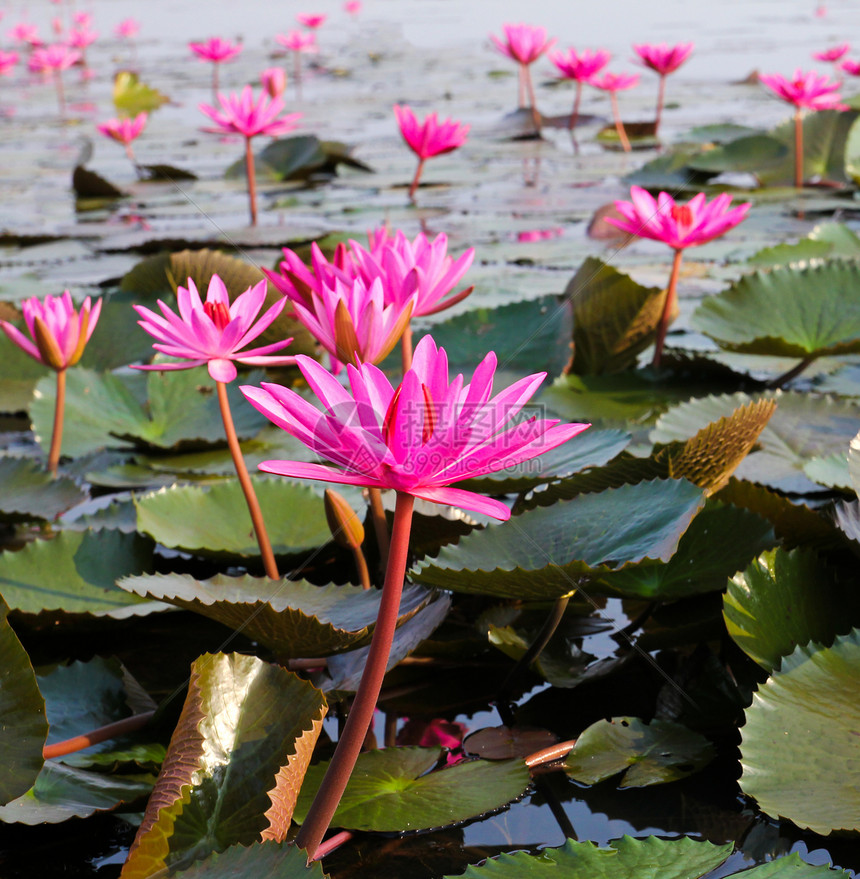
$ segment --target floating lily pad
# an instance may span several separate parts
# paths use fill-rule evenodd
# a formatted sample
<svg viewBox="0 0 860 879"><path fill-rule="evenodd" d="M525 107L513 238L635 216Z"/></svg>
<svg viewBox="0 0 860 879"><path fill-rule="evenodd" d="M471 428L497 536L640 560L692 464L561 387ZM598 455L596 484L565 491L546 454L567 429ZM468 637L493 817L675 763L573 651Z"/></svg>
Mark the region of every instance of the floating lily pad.
<svg viewBox="0 0 860 879"><path fill-rule="evenodd" d="M317 736L327 707L321 693L295 675L254 657L237 654L205 654L193 663L188 694L161 772L122 874L125 879L149 876L166 866L172 870L187 867L194 861L235 844L248 845L258 841L267 824L265 812L273 804L268 795L278 771L296 752L297 743L308 735Z"/></svg>
<svg viewBox="0 0 860 879"><path fill-rule="evenodd" d="M360 755L332 820L332 825L353 830L399 832L435 828L458 823L502 808L522 795L530 782L529 771L521 760L499 761L474 761L457 764L440 771L428 772L438 763L440 752L435 748L389 748ZM320 762L309 770L297 804L295 820L303 821L328 765Z"/></svg>
<svg viewBox="0 0 860 879"><path fill-rule="evenodd" d="M824 836L836 830L860 830L860 789L857 784L857 731L860 727L860 704L857 699L857 682L860 677L860 630L855 630L849 635L837 638L831 648L812 644L799 647L782 661L780 668L756 693L742 729L741 760L743 772L740 783L744 793L756 799L761 809L772 816L781 816Z"/></svg>
<svg viewBox="0 0 860 879"><path fill-rule="evenodd" d="M4 717L0 730L0 747L4 756L4 765L0 780L0 804L5 804L25 794L34 784L43 764L42 751L48 732L44 700L40 691L29 657L8 622L8 605L0 597L0 716Z"/></svg>
<svg viewBox="0 0 860 879"><path fill-rule="evenodd" d="M127 117L135 116L141 112L151 113L170 100L166 95L142 82L137 74L128 70L121 70L115 74L113 88L113 102L119 115Z"/></svg>
<svg viewBox="0 0 860 879"><path fill-rule="evenodd" d="M805 359L859 353L860 349L860 267L840 260L804 268L790 267L777 268L767 273L756 272L745 276L719 295L706 299L693 314L692 324L695 329L711 337L721 346L730 350L765 355Z"/></svg>
<svg viewBox="0 0 860 879"><path fill-rule="evenodd" d="M81 613L119 618L145 614L164 607L159 603L144 600L117 587L114 581L120 577L149 570L152 564L153 542L139 535L108 531L88 531L81 532L61 532L49 539L37 540L16 551L4 551L0 557L0 592L12 609L35 615L43 611L61 611L68 614Z"/></svg>
<svg viewBox="0 0 860 879"><path fill-rule="evenodd" d="M558 879L660 879L700 879L720 865L731 854L732 844L720 846L687 838L666 840L652 836L641 840L625 836L603 849L590 842L567 841L562 848L545 848L538 854L525 853L505 854L488 860L481 866L470 866L462 875L463 879L543 879L546 875ZM456 879L452 875L444 879Z"/></svg>
<svg viewBox="0 0 860 879"><path fill-rule="evenodd" d="M680 539L705 502L701 490L684 480L655 480L579 497L515 516L509 522L467 535L455 546L443 547L436 558L421 563L413 573L415 580L450 590L526 600L547 600L574 592L582 579L591 583L609 570L650 559L666 561L675 553Z"/></svg>
<svg viewBox="0 0 860 879"><path fill-rule="evenodd" d="M210 854L187 869L171 874L177 879L259 879L263 877L277 877L281 879L328 879L319 862L307 865L307 853L290 843L263 842L246 846L234 845L221 852Z"/></svg>
<svg viewBox="0 0 860 879"><path fill-rule="evenodd" d="M72 176L72 187L78 199L114 199L123 197L127 194L114 184L99 174L81 165L75 165Z"/></svg>
<svg viewBox="0 0 860 879"><path fill-rule="evenodd" d="M860 239L846 224L834 222L826 222L818 225L804 238L793 244L781 244L763 249L749 258L747 262L752 265L765 268L823 258L860 259Z"/></svg>
<svg viewBox="0 0 860 879"><path fill-rule="evenodd" d="M201 614L241 632L273 651L280 659L323 656L351 649L368 641L377 617L381 590L365 590L357 586L317 586L302 580L273 581L265 578L216 576L203 581L181 574L156 574L121 579L118 586L138 595L167 602ZM429 592L413 585L405 590L399 609L401 624L429 601Z"/></svg>
<svg viewBox="0 0 860 879"><path fill-rule="evenodd" d="M715 753L713 746L705 737L677 723L654 719L648 725L638 718L618 717L594 723L580 734L573 749L565 760L565 768L569 775L581 783L594 784L622 773L620 788L642 787L675 781L697 772L713 760Z"/></svg>
<svg viewBox="0 0 860 879"><path fill-rule="evenodd" d="M168 488L137 498L138 529L165 546L190 551L248 557L260 556L249 512L238 479L207 488L187 485ZM284 480L255 476L252 480L274 552L281 555L297 554L320 546L330 541L330 532L321 500L312 490Z"/></svg>
<svg viewBox="0 0 860 879"><path fill-rule="evenodd" d="M67 510L84 500L86 496L76 483L66 478L53 479L38 463L30 459L8 457L0 459L0 482L2 489L0 496L0 521L13 522L31 519L53 520Z"/></svg>

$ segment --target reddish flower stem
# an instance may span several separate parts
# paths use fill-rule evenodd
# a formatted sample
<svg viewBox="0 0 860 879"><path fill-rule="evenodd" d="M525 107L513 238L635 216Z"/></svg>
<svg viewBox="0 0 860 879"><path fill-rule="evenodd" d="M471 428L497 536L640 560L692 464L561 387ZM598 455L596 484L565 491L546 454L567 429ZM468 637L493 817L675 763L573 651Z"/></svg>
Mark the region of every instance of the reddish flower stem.
<svg viewBox="0 0 860 879"><path fill-rule="evenodd" d="M523 67L524 75L530 106L533 121L537 134L540 135L541 131L541 118L536 105L536 98L529 67L525 64Z"/></svg>
<svg viewBox="0 0 860 879"><path fill-rule="evenodd" d="M518 68L518 106L521 110L526 107L525 78L526 65L520 64Z"/></svg>
<svg viewBox="0 0 860 879"><path fill-rule="evenodd" d="M248 473L240 447L229 406L226 383L216 382L217 394L226 436L236 472L245 497L259 546L266 575L271 579L280 579L279 573L264 522L261 509Z"/></svg>
<svg viewBox="0 0 860 879"><path fill-rule="evenodd" d="M371 722L384 677L396 626L406 568L414 499L411 495L398 491L390 552L378 615L365 668L343 732L320 787L296 838L296 846L306 849L309 859L314 858L348 782Z"/></svg>
<svg viewBox="0 0 860 879"><path fill-rule="evenodd" d="M213 63L212 89L213 101L213 105L217 107L218 103L217 95L219 90L219 63Z"/></svg>
<svg viewBox="0 0 860 879"><path fill-rule="evenodd" d="M74 753L102 742L137 730L145 726L154 715L155 711L151 711L134 715L96 729L87 733L59 742L43 746L43 759L50 759Z"/></svg>
<svg viewBox="0 0 860 879"><path fill-rule="evenodd" d="M794 117L795 129L795 187L799 189L803 187L803 138L802 111L798 106Z"/></svg>
<svg viewBox="0 0 860 879"><path fill-rule="evenodd" d="M250 225L253 227L257 225L256 179L254 157L252 147L252 139L246 136L245 141L246 151L245 149L246 170L248 189L250 213Z"/></svg>
<svg viewBox="0 0 860 879"><path fill-rule="evenodd" d="M411 325L408 323L401 337L401 351L402 371L404 375L412 367L413 351L413 347Z"/></svg>
<svg viewBox="0 0 860 879"><path fill-rule="evenodd" d="M652 366L656 368L660 367L663 347L671 314L677 299L677 284L683 253L683 249L676 249L667 290L666 298L658 329L655 345L655 350L652 362Z"/></svg>
<svg viewBox="0 0 860 879"><path fill-rule="evenodd" d="M351 840L355 835L349 831L341 831L323 842L320 845L311 861L320 861L341 846Z"/></svg>
<svg viewBox="0 0 860 879"><path fill-rule="evenodd" d="M64 413L66 390L66 369L57 370L56 395L52 436L48 459L48 468L52 476L56 478L61 449L64 421Z"/></svg>
<svg viewBox="0 0 860 879"><path fill-rule="evenodd" d="M612 90L610 94L611 103L616 130L623 148L625 152L631 152L631 146L621 119L619 110L616 91Z"/></svg>
<svg viewBox="0 0 860 879"><path fill-rule="evenodd" d="M524 761L527 767L532 768L548 763L554 762L567 756L575 745L576 739L558 743L527 756Z"/></svg>
<svg viewBox="0 0 860 879"><path fill-rule="evenodd" d="M575 97L571 114L568 123L568 130L573 131L578 120L580 106L583 87L582 81L577 80Z"/></svg>
<svg viewBox="0 0 860 879"><path fill-rule="evenodd" d="M414 201L414 194L419 184L420 179L423 172L424 165L426 160L420 157L415 174L411 183L408 195L409 199Z"/></svg>
<svg viewBox="0 0 860 879"><path fill-rule="evenodd" d="M381 490L377 488L368 488L371 515L380 558L380 569L386 569L388 562L390 541L386 516L382 501Z"/></svg>
<svg viewBox="0 0 860 879"><path fill-rule="evenodd" d="M65 118L65 98L61 72L58 68L54 73L60 117Z"/></svg>
<svg viewBox="0 0 860 879"><path fill-rule="evenodd" d="M658 97L656 110L654 134L656 136L659 130L661 122L664 102L666 74L661 74L659 78Z"/></svg>

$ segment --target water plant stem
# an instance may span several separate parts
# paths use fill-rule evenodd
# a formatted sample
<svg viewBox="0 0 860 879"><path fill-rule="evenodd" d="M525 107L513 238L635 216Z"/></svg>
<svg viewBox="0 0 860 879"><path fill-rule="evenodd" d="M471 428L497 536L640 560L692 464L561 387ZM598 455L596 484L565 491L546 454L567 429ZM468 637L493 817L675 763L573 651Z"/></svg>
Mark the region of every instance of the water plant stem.
<svg viewBox="0 0 860 879"><path fill-rule="evenodd" d="M802 113L801 109L797 108L794 116L795 130L795 169L794 182L795 188L801 189L803 185L803 136Z"/></svg>
<svg viewBox="0 0 860 879"><path fill-rule="evenodd" d="M61 450L64 420L64 413L66 390L66 369L57 370L56 393L55 406L52 436L48 459L48 468L52 476L56 478Z"/></svg>
<svg viewBox="0 0 860 879"><path fill-rule="evenodd" d="M677 299L677 284L683 253L683 249L676 249L675 252L663 310L658 327L655 343L655 350L652 362L653 368L660 368L663 347L668 327Z"/></svg>
<svg viewBox="0 0 860 879"><path fill-rule="evenodd" d="M214 107L218 105L218 101L217 97L219 89L219 63L213 63L212 89L213 103Z"/></svg>
<svg viewBox="0 0 860 879"><path fill-rule="evenodd" d="M387 521L381 495L381 490L377 488L368 488L368 493L372 520L380 558L380 568L385 571L388 561L390 540Z"/></svg>
<svg viewBox="0 0 860 879"><path fill-rule="evenodd" d="M529 67L525 64L523 68L528 96L533 122L538 136L541 134L541 118L536 105L536 98Z"/></svg>
<svg viewBox="0 0 860 879"><path fill-rule="evenodd" d="M413 346L411 325L408 323L401 337L401 353L402 371L404 375L412 367L413 351Z"/></svg>
<svg viewBox="0 0 860 879"><path fill-rule="evenodd" d="M661 122L664 102L666 74L661 74L659 78L658 94L655 121L654 132L655 136L658 134Z"/></svg>
<svg viewBox="0 0 860 879"><path fill-rule="evenodd" d="M802 360L796 365L778 377L767 383L766 387L769 389L780 389L788 382L800 374L816 359L815 356L808 356Z"/></svg>
<svg viewBox="0 0 860 879"><path fill-rule="evenodd" d="M297 51L293 51L294 65L294 75L296 91L296 96L298 101L301 101L302 97L302 82L301 59L301 54Z"/></svg>
<svg viewBox="0 0 860 879"><path fill-rule="evenodd" d="M575 97L571 114L568 123L568 130L573 131L578 120L581 98L583 89L583 85L581 81L577 80Z"/></svg>
<svg viewBox="0 0 860 879"><path fill-rule="evenodd" d="M58 68L54 73L58 101L59 113L61 118L65 119L65 98L61 72Z"/></svg>
<svg viewBox="0 0 860 879"><path fill-rule="evenodd" d="M279 573L264 522L261 509L247 470L236 433L228 401L226 383L216 382L218 399L226 436L236 472L245 497L259 547L266 575L271 579L280 579Z"/></svg>
<svg viewBox="0 0 860 879"><path fill-rule="evenodd" d="M396 627L406 567L414 501L414 496L398 491L395 510L390 552L378 615L364 671L344 729L319 789L296 838L296 846L306 849L309 859L313 859L336 810L350 777L372 719L381 688Z"/></svg>
<svg viewBox="0 0 860 879"><path fill-rule="evenodd" d="M616 91L612 90L610 93L610 97L614 121L617 134L625 152L631 152L631 146L628 138L620 115Z"/></svg>
<svg viewBox="0 0 860 879"><path fill-rule="evenodd" d="M246 170L248 189L250 213L250 225L253 227L257 225L256 181L254 157L252 147L252 141L250 137L245 137L245 149Z"/></svg>
<svg viewBox="0 0 860 879"><path fill-rule="evenodd" d="M353 833L349 831L341 831L328 839L321 843L311 861L315 862L321 860L354 837Z"/></svg>
<svg viewBox="0 0 860 879"><path fill-rule="evenodd" d="M526 65L520 64L518 68L518 106L521 110L526 107L525 74L526 69Z"/></svg>
<svg viewBox="0 0 860 879"><path fill-rule="evenodd" d="M360 546L352 548L352 551L356 566L359 580L364 590L368 590L372 588L369 571L366 559Z"/></svg>
<svg viewBox="0 0 860 879"><path fill-rule="evenodd" d="M154 715L155 711L150 711L128 717L81 735L59 742L43 746L43 759L50 759L71 754L116 737L133 732L145 726Z"/></svg>
<svg viewBox="0 0 860 879"><path fill-rule="evenodd" d="M423 170L425 162L425 158L421 158L418 163L415 174L411 183L408 195L410 200L414 201L414 194L418 186Z"/></svg>

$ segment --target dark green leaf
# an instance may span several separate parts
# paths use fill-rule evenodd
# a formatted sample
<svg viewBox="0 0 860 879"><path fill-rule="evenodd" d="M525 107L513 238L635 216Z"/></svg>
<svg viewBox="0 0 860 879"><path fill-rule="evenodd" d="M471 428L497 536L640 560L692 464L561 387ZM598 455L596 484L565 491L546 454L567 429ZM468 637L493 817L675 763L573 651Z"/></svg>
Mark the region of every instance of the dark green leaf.
<svg viewBox="0 0 860 879"><path fill-rule="evenodd" d="M265 842L246 846L231 846L222 852L211 854L188 868L172 874L177 879L260 879L267 877L282 879L328 879L319 862L308 865L306 852L286 843Z"/></svg>
<svg viewBox="0 0 860 879"><path fill-rule="evenodd" d="M86 496L72 480L64 478L55 479L36 462L30 459L7 457L0 459L0 484L2 488L0 495L0 519L9 522L33 519L53 520L68 509L84 500Z"/></svg>

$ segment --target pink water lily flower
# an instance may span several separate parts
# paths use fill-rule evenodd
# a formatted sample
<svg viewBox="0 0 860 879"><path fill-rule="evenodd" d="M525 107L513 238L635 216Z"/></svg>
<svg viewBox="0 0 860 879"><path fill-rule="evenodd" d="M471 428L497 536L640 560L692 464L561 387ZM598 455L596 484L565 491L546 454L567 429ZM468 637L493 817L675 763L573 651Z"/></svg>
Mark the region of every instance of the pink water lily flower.
<svg viewBox="0 0 860 879"><path fill-rule="evenodd" d="M33 72L53 72L61 71L70 67L80 60L81 56L80 52L64 44L53 44L43 48L38 48L33 51L28 62L29 69Z"/></svg>
<svg viewBox="0 0 860 879"><path fill-rule="evenodd" d="M596 76L591 78L589 84L601 90L608 91L610 95L611 106L616 130L623 148L627 153L632 149L625 130L618 105L617 92L635 87L638 83L640 78L639 74L615 74L608 72L601 77Z"/></svg>
<svg viewBox="0 0 860 879"><path fill-rule="evenodd" d="M536 130L540 132L540 117L537 110L535 95L530 72L530 65L555 45L557 39L547 39L545 28L521 24L503 24L504 38L502 39L490 33L490 38L499 52L518 63L518 107L523 108L530 108Z"/></svg>
<svg viewBox="0 0 860 879"><path fill-rule="evenodd" d="M202 60L217 63L222 63L238 56L244 48L240 43L234 44L219 37L213 37L204 42L189 42L189 49Z"/></svg>
<svg viewBox="0 0 860 879"><path fill-rule="evenodd" d="M97 130L102 134L124 145L130 161L135 162L132 143L142 132L148 120L148 115L145 111L132 118L116 118L97 124Z"/></svg>
<svg viewBox="0 0 860 879"><path fill-rule="evenodd" d="M157 340L152 347L169 356L183 358L183 362L135 366L145 370L171 370L186 369L206 364L210 375L216 382L229 383L237 377L234 361L255 366L279 366L293 363L294 357L272 354L290 344L290 339L247 350L241 350L266 330L282 311L287 300L281 298L258 319L258 315L265 301L267 284L264 280L249 288L231 303L223 280L216 274L210 279L205 303L201 299L194 281L189 277L187 286L177 288L178 315L162 301L158 301L161 315L141 305L133 305L140 318L139 325Z"/></svg>
<svg viewBox="0 0 860 879"><path fill-rule="evenodd" d="M845 72L852 76L860 76L860 62L849 60L845 60L840 64L840 68Z"/></svg>
<svg viewBox="0 0 860 879"><path fill-rule="evenodd" d="M73 16L73 21L75 26L84 29L90 28L92 21L92 14L82 11L76 11Z"/></svg>
<svg viewBox="0 0 860 879"><path fill-rule="evenodd" d="M348 367L349 391L314 359L299 354L295 361L324 408L318 409L293 390L277 385L243 386L240 390L259 411L333 465L277 460L262 462L260 469L273 474L389 489L438 503L450 504L505 520L511 516L507 505L471 491L449 487L452 483L497 471L535 457L558 446L587 428L587 424L561 424L556 420L529 419L510 426L545 377L545 373L528 376L492 397L497 358L492 352L479 364L470 383L465 384L461 374L449 381L447 354L427 335L416 346L413 364L396 390L381 371L369 363Z"/></svg>
<svg viewBox="0 0 860 879"><path fill-rule="evenodd" d="M819 61L832 63L838 61L844 57L850 49L850 45L846 42L823 51L812 53L812 59Z"/></svg>
<svg viewBox="0 0 860 879"><path fill-rule="evenodd" d="M17 63L19 59L19 55L15 52L7 52L0 49L0 75L5 76L10 74Z"/></svg>
<svg viewBox="0 0 860 879"><path fill-rule="evenodd" d="M606 217L606 222L634 236L660 241L674 249L675 253L663 311L657 333L653 363L656 368L660 365L663 345L677 297L677 283L684 249L704 244L720 236L744 220L751 206L747 202L730 208L732 197L726 193L720 194L708 204L704 193L700 193L686 204L677 203L668 193L660 192L656 200L646 190L634 185L631 189L631 201L616 201L615 206L622 218Z"/></svg>
<svg viewBox="0 0 860 879"><path fill-rule="evenodd" d="M583 84L587 82L604 68L608 63L611 57L609 52L605 50L592 51L587 49L580 54L575 49L571 48L564 52L559 50L550 54L549 59L559 71L562 78L577 81L574 103L568 126L570 130L574 129L579 113Z"/></svg>
<svg viewBox="0 0 860 879"><path fill-rule="evenodd" d="M413 198L415 190L418 185L425 161L429 158L455 150L465 143L470 127L450 118L440 122L435 112L430 114L420 123L408 105L394 105L394 111L401 134L407 144L417 156L419 161L417 169L409 190L409 198Z"/></svg>
<svg viewBox="0 0 860 879"><path fill-rule="evenodd" d="M297 22L303 26L313 30L319 29L327 18L327 14L318 14L298 13L296 17Z"/></svg>
<svg viewBox="0 0 860 879"><path fill-rule="evenodd" d="M25 22L22 22L15 26L7 33L10 40L33 47L42 45L42 41L38 35L38 29L36 25Z"/></svg>
<svg viewBox="0 0 860 879"><path fill-rule="evenodd" d="M268 95L273 98L278 98L285 92L287 81L287 77L283 68L277 67L273 67L263 70L260 75L260 78L263 88Z"/></svg>
<svg viewBox="0 0 860 879"><path fill-rule="evenodd" d="M292 30L285 34L279 34L275 36L276 41L289 50L295 52L299 52L314 53L318 51L315 34L312 32L308 32L297 30Z"/></svg>
<svg viewBox="0 0 860 879"><path fill-rule="evenodd" d="M74 28L70 31L68 43L71 47L83 50L93 43L98 37L99 33L82 27L80 28Z"/></svg>
<svg viewBox="0 0 860 879"><path fill-rule="evenodd" d="M67 289L61 296L46 295L44 302L35 297L25 300L20 306L30 335L30 339L8 321L0 320L0 327L11 340L26 353L36 360L55 370L64 370L78 362L96 326L102 306L102 299L97 299L93 307L90 297L85 298L80 310L75 309L70 293Z"/></svg>
<svg viewBox="0 0 860 879"><path fill-rule="evenodd" d="M343 8L345 12L353 16L357 16L361 12L362 6L361 0L346 0L343 5Z"/></svg>
<svg viewBox="0 0 860 879"><path fill-rule="evenodd" d="M116 35L127 39L131 39L139 33L140 27L140 23L133 18L129 17L121 21L115 28Z"/></svg>
<svg viewBox="0 0 860 879"><path fill-rule="evenodd" d="M636 53L644 66L663 76L675 71L686 61L695 45L691 43L682 43L669 47L666 43L654 44L634 44L632 48Z"/></svg>

